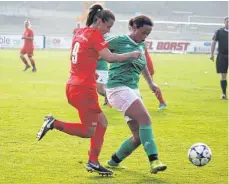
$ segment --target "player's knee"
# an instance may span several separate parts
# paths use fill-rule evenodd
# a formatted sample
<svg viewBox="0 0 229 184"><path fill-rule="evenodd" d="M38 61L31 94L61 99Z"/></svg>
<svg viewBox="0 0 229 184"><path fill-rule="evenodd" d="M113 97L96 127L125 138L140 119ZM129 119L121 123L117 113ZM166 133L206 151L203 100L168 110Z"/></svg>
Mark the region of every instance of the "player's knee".
<svg viewBox="0 0 229 184"><path fill-rule="evenodd" d="M22 55L21 53L20 58L23 59L24 57L23 53Z"/></svg>
<svg viewBox="0 0 229 184"><path fill-rule="evenodd" d="M141 143L139 135L134 135L133 139L132 140L135 146L139 146Z"/></svg>
<svg viewBox="0 0 229 184"><path fill-rule="evenodd" d="M101 86L97 88L97 90L100 95L105 96L105 88Z"/></svg>
<svg viewBox="0 0 229 184"><path fill-rule="evenodd" d="M106 117L103 112L99 114L98 121L99 119L98 123L102 126L106 128L108 124L107 118Z"/></svg>
<svg viewBox="0 0 229 184"><path fill-rule="evenodd" d="M226 73L222 73L221 76L221 80L226 80L227 78L227 74Z"/></svg>
<svg viewBox="0 0 229 184"><path fill-rule="evenodd" d="M144 112L146 113L141 114L138 119L139 126L140 125L151 125L152 123L151 119L148 113Z"/></svg>
<svg viewBox="0 0 229 184"><path fill-rule="evenodd" d="M105 97L105 90L98 90L98 92L100 95Z"/></svg>
<svg viewBox="0 0 229 184"><path fill-rule="evenodd" d="M147 121L146 125L151 125L152 123L152 121L150 117L148 115L147 119L146 123Z"/></svg>
<svg viewBox="0 0 229 184"><path fill-rule="evenodd" d="M82 138L89 138L93 137L94 134L92 133L87 132L89 133Z"/></svg>
<svg viewBox="0 0 229 184"><path fill-rule="evenodd" d="M105 85L100 83L97 83L96 87L97 85L97 91L100 95L105 96L105 91L106 93L105 89Z"/></svg>
<svg viewBox="0 0 229 184"><path fill-rule="evenodd" d="M94 135L96 128L97 127L90 127L89 129L88 127L87 134L83 137L86 138L90 138Z"/></svg>

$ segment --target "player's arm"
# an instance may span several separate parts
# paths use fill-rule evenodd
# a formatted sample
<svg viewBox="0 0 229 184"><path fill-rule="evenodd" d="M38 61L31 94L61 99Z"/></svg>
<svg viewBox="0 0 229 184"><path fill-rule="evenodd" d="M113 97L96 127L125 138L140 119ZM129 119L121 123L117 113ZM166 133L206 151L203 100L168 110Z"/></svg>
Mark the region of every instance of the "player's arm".
<svg viewBox="0 0 229 184"><path fill-rule="evenodd" d="M214 61L214 54L216 43L215 39L214 41L213 39L211 45L211 50L210 59Z"/></svg>
<svg viewBox="0 0 229 184"><path fill-rule="evenodd" d="M109 42L109 45L107 39L106 42L103 36L100 32L96 31L93 36L92 39L92 44L95 50L97 50L99 55L100 56L109 63L114 62L120 62L129 59L136 59L140 57L141 56L141 52L140 51L136 51L127 53L121 54L112 53L109 49L112 49L113 51L112 45L114 45L111 41L112 39L114 43L117 43L117 38L115 37L111 38Z"/></svg>
<svg viewBox="0 0 229 184"><path fill-rule="evenodd" d="M121 62L128 59L136 59L140 57L141 56L141 52L137 51L127 53L123 54L119 54L113 53L107 48L105 48L99 51L99 55L105 60L110 63L115 62Z"/></svg>
<svg viewBox="0 0 229 184"><path fill-rule="evenodd" d="M149 87L152 91L152 92L156 93L156 96L159 92L159 88L155 82L153 80L148 70L147 66L142 70L142 74L145 79L147 82L149 86Z"/></svg>
<svg viewBox="0 0 229 184"><path fill-rule="evenodd" d="M34 37L24 37L24 39L30 40L34 40Z"/></svg>
<svg viewBox="0 0 229 184"><path fill-rule="evenodd" d="M218 31L216 31L215 35L214 35L212 40L211 47L210 59L213 61L214 61L214 53L216 44L218 40Z"/></svg>
<svg viewBox="0 0 229 184"><path fill-rule="evenodd" d="M33 40L34 40L34 36L32 35L30 36L23 36L22 39Z"/></svg>
<svg viewBox="0 0 229 184"><path fill-rule="evenodd" d="M105 48L99 52L99 55L105 60L110 63L111 62L120 62L124 61L128 59L135 59L140 57L141 55L142 54L138 51L121 54L117 54L114 52L119 46L119 36L113 37L109 37L108 35L104 35L105 38L106 36L106 42L109 44L109 48Z"/></svg>

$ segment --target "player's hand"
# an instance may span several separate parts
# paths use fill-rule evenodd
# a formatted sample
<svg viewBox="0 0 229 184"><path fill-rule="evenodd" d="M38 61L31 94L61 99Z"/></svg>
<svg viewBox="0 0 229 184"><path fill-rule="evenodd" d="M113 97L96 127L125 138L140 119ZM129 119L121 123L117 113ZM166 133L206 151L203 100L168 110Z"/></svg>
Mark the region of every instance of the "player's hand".
<svg viewBox="0 0 229 184"><path fill-rule="evenodd" d="M210 60L214 61L214 54L212 55L211 53Z"/></svg>
<svg viewBox="0 0 229 184"><path fill-rule="evenodd" d="M158 87L156 83L153 82L149 84L149 86L153 93L155 93L155 94L157 97L160 91L160 88Z"/></svg>
<svg viewBox="0 0 229 184"><path fill-rule="evenodd" d="M135 51L130 53L133 58L138 59L141 55L142 53L139 51Z"/></svg>

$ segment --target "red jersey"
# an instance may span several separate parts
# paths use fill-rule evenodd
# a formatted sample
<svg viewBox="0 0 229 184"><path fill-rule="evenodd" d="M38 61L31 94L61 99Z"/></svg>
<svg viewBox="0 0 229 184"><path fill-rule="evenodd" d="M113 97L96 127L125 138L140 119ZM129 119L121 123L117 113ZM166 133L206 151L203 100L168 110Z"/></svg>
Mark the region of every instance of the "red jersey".
<svg viewBox="0 0 229 184"><path fill-rule="evenodd" d="M24 39L24 48L34 48L33 40ZM26 37L34 37L34 33L33 33L32 29L28 28L29 29L25 29L23 36Z"/></svg>
<svg viewBox="0 0 229 184"><path fill-rule="evenodd" d="M73 38L72 44L71 55L71 64L70 79L68 80L68 84L85 86L86 87L96 89L96 80L95 76L97 61L99 57L99 56L98 52L103 49L109 47L108 43L104 40L103 36L99 30L88 27L84 27L86 28L81 28L77 30L75 30L75 34Z"/></svg>

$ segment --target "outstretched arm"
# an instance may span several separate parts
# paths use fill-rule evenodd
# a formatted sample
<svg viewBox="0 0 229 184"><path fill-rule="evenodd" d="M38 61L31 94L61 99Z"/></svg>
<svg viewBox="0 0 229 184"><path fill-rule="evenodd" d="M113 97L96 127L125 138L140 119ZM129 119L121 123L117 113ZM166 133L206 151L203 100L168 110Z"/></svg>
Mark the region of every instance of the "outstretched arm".
<svg viewBox="0 0 229 184"><path fill-rule="evenodd" d="M214 60L214 54L216 43L219 39L219 31L217 30L214 35L212 39L211 48L210 58L213 62Z"/></svg>
<svg viewBox="0 0 229 184"><path fill-rule="evenodd" d="M214 50L215 52L216 41L214 39L211 44L211 51L210 58L213 62L214 60Z"/></svg>
<svg viewBox="0 0 229 184"><path fill-rule="evenodd" d="M149 86L149 87L152 91L153 92L157 95L158 94L160 89L159 88L153 80L148 70L147 65L142 71L142 73Z"/></svg>
<svg viewBox="0 0 229 184"><path fill-rule="evenodd" d="M119 62L129 59L136 59L140 57L141 56L141 52L137 51L121 54L112 53L108 48L105 48L100 51L99 50L99 55L105 60L110 63L113 62Z"/></svg>
<svg viewBox="0 0 229 184"><path fill-rule="evenodd" d="M34 40L34 37L23 37L23 39L32 40Z"/></svg>

